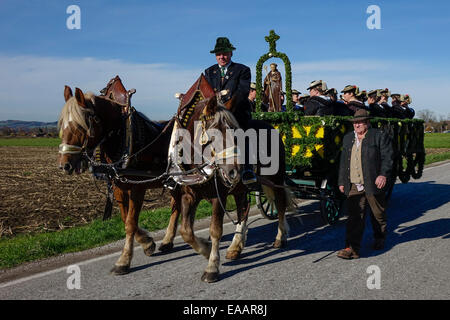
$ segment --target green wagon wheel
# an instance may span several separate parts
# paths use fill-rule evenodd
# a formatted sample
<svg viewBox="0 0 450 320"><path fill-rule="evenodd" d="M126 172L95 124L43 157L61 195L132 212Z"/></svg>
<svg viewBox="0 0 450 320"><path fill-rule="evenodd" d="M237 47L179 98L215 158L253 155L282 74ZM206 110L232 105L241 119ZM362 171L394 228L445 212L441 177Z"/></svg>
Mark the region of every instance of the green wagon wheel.
<svg viewBox="0 0 450 320"><path fill-rule="evenodd" d="M274 220L278 218L278 212L274 204L268 201L268 200L264 193L259 191L255 192L256 203L258 208L259 208L261 215L265 218L270 220Z"/></svg>
<svg viewBox="0 0 450 320"><path fill-rule="evenodd" d="M326 196L326 199L321 199L320 202L320 213L323 221L327 224L331 225L337 222L339 219L341 212L342 212L343 200L335 197L334 194L333 194Z"/></svg>

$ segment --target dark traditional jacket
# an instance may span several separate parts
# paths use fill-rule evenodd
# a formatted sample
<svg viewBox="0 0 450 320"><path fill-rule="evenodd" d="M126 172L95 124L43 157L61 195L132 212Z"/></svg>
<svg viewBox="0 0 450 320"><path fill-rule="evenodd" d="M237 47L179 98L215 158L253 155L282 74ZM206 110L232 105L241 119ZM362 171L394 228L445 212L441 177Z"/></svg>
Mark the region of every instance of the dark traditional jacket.
<svg viewBox="0 0 450 320"><path fill-rule="evenodd" d="M413 119L415 115L415 110L412 108L408 106L407 108L406 106L406 118L409 119Z"/></svg>
<svg viewBox="0 0 450 320"><path fill-rule="evenodd" d="M251 106L252 112L256 112L256 103L255 99L254 101L249 100L249 102ZM268 110L268 105L262 102L261 105L261 111L263 112L267 112Z"/></svg>
<svg viewBox="0 0 450 320"><path fill-rule="evenodd" d="M386 191L386 187L379 190L375 184L376 178L381 175L387 178L386 186L391 182L391 177L394 157L392 143L390 137L379 129L369 128L362 142L361 157L365 194L375 194ZM343 148L340 159L340 163L338 185L343 185L345 194L348 195L351 187L350 176L350 163L352 148L356 138L354 131L345 134L343 142Z"/></svg>
<svg viewBox="0 0 450 320"><path fill-rule="evenodd" d="M248 97L250 89L251 73L250 68L242 64L231 62L227 69L227 72L222 81L219 65L216 64L206 69L204 73L207 80L214 90L215 92L219 92L223 90L229 90L226 95L221 97L224 104L226 102L236 95L238 95L240 101L242 101L239 108L233 112L241 127L245 127L247 122L251 119L252 106L249 102Z"/></svg>
<svg viewBox="0 0 450 320"><path fill-rule="evenodd" d="M230 99L236 94L238 93L247 98L250 90L251 73L250 68L242 64L231 62L227 69L227 72L222 82L220 71L218 64L212 66L205 70L205 76L207 80L212 87L216 92L227 89L229 91L227 95L221 97L224 103Z"/></svg>
<svg viewBox="0 0 450 320"><path fill-rule="evenodd" d="M391 118L392 116L392 108L388 103L384 102L380 104L384 109L384 111L386 115L387 118Z"/></svg>
<svg viewBox="0 0 450 320"><path fill-rule="evenodd" d="M359 109L364 109L368 110L368 109L365 104L357 100L352 100L354 101L350 101L347 105L348 109L350 109L352 113L351 115L355 115L353 114Z"/></svg>
<svg viewBox="0 0 450 320"><path fill-rule="evenodd" d="M394 118L403 119L407 118L406 113L406 108L401 106L400 104L393 104L392 107L392 117Z"/></svg>
<svg viewBox="0 0 450 320"><path fill-rule="evenodd" d="M373 117L381 117L386 118L387 116L387 115L383 106L377 103L373 103L369 105L370 115Z"/></svg>
<svg viewBox="0 0 450 320"><path fill-rule="evenodd" d="M304 111L305 115L319 115L317 116L332 115L333 113L333 108L331 99L329 97L321 96L313 96L308 99L304 106Z"/></svg>
<svg viewBox="0 0 450 320"><path fill-rule="evenodd" d="M346 104L341 100L337 100L332 103L333 107L333 115L342 116L350 116L354 114L354 111L348 108Z"/></svg>

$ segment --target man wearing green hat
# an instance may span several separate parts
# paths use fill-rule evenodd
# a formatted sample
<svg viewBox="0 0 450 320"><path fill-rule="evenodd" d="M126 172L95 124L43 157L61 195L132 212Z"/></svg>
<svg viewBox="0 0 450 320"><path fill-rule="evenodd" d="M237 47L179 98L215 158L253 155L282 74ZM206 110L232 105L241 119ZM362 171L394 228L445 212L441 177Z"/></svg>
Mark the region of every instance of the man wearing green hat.
<svg viewBox="0 0 450 320"><path fill-rule="evenodd" d="M316 115L320 116L331 115L333 114L333 108L331 98L325 95L325 93L328 89L326 83L321 80L316 80L311 82L309 87L307 89L310 93L310 97L306 103L305 102L304 109L305 115Z"/></svg>
<svg viewBox="0 0 450 320"><path fill-rule="evenodd" d="M371 116L375 117L379 117L386 118L387 116L384 108L378 103L381 99L380 89L376 89L369 91L367 95L368 99L369 108Z"/></svg>
<svg viewBox="0 0 450 320"><path fill-rule="evenodd" d="M224 37L217 38L215 48L209 52L215 54L217 63L208 68L204 71L205 77L216 93L220 93L222 104L234 97L238 100L236 101L237 108L232 112L240 126L244 130L248 129L248 124L251 119L252 106L248 98L250 90L251 73L250 68L242 64L236 63L231 61L233 52L236 48L231 44L228 38ZM246 160L241 174L242 178L242 182L250 188L258 181L252 167L249 163L249 159L248 155L249 147L247 143L245 147Z"/></svg>
<svg viewBox="0 0 450 320"><path fill-rule="evenodd" d="M366 107L364 103L357 99L360 95L360 90L358 89L360 88L355 85L348 85L344 87L344 89L340 92L343 93L343 98L346 104L347 108L351 111L351 115L354 115L357 110L362 109L366 109Z"/></svg>
<svg viewBox="0 0 450 320"><path fill-rule="evenodd" d="M231 44L228 38L224 37L217 38L215 48L209 52L215 54L217 63L206 69L204 72L206 78L209 83L216 92L221 94L221 99L224 104L233 97L237 95L238 100L247 102L239 105L239 109L234 111L233 113L242 128L246 128L248 122L251 118L251 106L248 102L248 97L250 89L251 73L250 68L242 64L236 63L231 61L233 52L236 48Z"/></svg>
<svg viewBox="0 0 450 320"><path fill-rule="evenodd" d="M413 119L415 115L415 112L413 108L409 107L409 104L411 104L412 100L410 96L407 94L403 95L401 95L400 99L400 103L401 107L405 109L405 118L408 119Z"/></svg>

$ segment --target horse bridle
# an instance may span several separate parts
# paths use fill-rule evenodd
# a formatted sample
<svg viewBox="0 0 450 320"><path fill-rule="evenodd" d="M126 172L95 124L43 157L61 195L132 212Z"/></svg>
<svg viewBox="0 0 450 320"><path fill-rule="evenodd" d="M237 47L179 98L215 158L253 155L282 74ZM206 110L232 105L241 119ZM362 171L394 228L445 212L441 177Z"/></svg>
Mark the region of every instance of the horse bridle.
<svg viewBox="0 0 450 320"><path fill-rule="evenodd" d="M87 137L84 141L82 146L72 145L65 143L61 143L59 146L59 153L63 155L66 154L70 154L74 155L81 154L88 151L89 139L96 136L91 134L92 131L95 131L93 123L99 124L102 121L96 115L92 115L92 111L90 109L88 119L88 129L86 133L86 137ZM89 150L94 150L101 144L102 144L108 135L104 135L106 136L97 144Z"/></svg>
<svg viewBox="0 0 450 320"><path fill-rule="evenodd" d="M230 158L236 157L238 153L238 148L235 146L231 146L217 153L212 149L214 161L209 161L204 159L206 162L189 170L184 170L180 167L181 171L185 172L168 173L169 178L173 178L177 176L187 175L193 173L198 173L206 178L200 183L205 183L214 177L217 190L217 172L223 184L227 189L232 190L235 188L239 181L229 176L221 166L216 163L218 161L225 161ZM200 144L205 148L213 142L206 133L207 122L214 119L214 115L206 115L204 111L206 109L206 105L199 118L201 125ZM179 112L175 118L176 122L181 128L185 127L186 121L182 124L182 119ZM209 175L202 169L208 165L213 167L213 172ZM193 152L197 152L195 148ZM180 140L176 142L177 144ZM188 118L190 118L190 114Z"/></svg>

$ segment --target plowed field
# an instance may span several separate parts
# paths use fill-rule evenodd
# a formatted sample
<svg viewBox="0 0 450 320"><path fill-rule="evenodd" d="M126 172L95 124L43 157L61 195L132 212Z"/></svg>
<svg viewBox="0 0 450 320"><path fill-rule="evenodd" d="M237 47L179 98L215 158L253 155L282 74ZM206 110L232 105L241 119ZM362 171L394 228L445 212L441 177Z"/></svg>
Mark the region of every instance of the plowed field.
<svg viewBox="0 0 450 320"><path fill-rule="evenodd" d="M0 237L19 234L58 230L75 226L86 224L96 218L102 217L106 198L106 184L102 181L94 181L91 174L87 172L79 175L66 175L57 166L57 147L0 147ZM145 203L143 209L146 210L169 205L170 199L166 191L161 198L161 189L147 190L146 197L155 201ZM119 211L118 207L114 205L113 214Z"/></svg>

